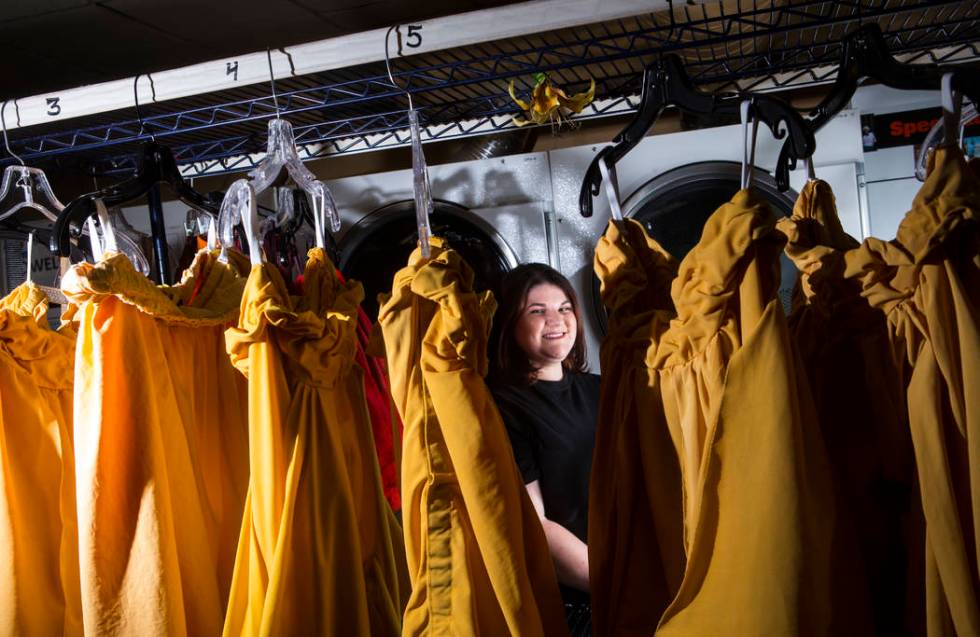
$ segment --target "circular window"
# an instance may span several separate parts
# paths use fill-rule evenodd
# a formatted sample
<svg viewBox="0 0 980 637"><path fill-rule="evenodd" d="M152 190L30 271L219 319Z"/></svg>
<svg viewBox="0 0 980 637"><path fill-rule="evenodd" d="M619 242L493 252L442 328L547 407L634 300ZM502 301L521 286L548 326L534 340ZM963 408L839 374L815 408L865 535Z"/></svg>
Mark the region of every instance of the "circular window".
<svg viewBox="0 0 980 637"><path fill-rule="evenodd" d="M340 267L345 276L361 282L365 291L364 310L372 320L376 320L378 312L377 294L390 293L394 274L406 264L411 253L417 245L417 234L414 200L403 200L386 205L365 216L348 231L339 245ZM450 202L436 200L430 222L432 234L446 240L450 246L460 254L474 271L475 277L474 285L477 290L495 290L504 274L517 265L517 258L511 249L493 227L464 207Z"/></svg>
<svg viewBox="0 0 980 637"><path fill-rule="evenodd" d="M741 167L740 163L719 161L690 164L670 170L649 181L626 199L622 206L624 215L641 221L652 238L677 259L681 260L699 241L705 222L721 205L729 201L740 185ZM781 193L769 174L757 168L753 178L753 188L766 199L777 215L788 216L792 214L796 193ZM786 256L781 255L781 285L778 293L784 309L788 314L792 292L797 276L797 269ZM607 315L599 293L599 280L593 276L593 306L603 335L607 328Z"/></svg>

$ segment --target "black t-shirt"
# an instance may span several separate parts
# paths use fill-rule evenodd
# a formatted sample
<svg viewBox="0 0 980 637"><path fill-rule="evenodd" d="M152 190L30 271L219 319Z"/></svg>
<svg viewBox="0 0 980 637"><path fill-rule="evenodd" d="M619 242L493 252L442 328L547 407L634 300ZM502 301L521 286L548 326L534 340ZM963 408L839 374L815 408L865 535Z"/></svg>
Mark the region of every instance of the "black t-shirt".
<svg viewBox="0 0 980 637"><path fill-rule="evenodd" d="M492 391L511 440L516 460L525 482L539 481L546 517L566 528L583 541L587 542L588 512L588 493L599 401L599 375L567 372L561 381L538 381L527 387L511 386L496 386Z"/></svg>

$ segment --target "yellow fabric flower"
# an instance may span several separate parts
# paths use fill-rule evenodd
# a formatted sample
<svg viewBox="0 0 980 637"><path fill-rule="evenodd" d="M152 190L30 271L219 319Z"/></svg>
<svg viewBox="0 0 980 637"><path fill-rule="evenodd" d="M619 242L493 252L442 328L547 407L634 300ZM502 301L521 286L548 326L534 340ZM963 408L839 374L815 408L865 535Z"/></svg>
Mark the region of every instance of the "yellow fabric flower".
<svg viewBox="0 0 980 637"><path fill-rule="evenodd" d="M514 101L524 112L524 117L514 116L512 121L518 126L523 126L530 123L537 124L549 123L560 126L564 122L569 121L569 115L580 113L584 107L594 100L595 92L595 81L591 78L589 89L585 92L576 94L570 97L560 88L552 84L550 78L545 74L539 74L537 82L532 90L530 103L517 98L513 79L509 85L509 94Z"/></svg>

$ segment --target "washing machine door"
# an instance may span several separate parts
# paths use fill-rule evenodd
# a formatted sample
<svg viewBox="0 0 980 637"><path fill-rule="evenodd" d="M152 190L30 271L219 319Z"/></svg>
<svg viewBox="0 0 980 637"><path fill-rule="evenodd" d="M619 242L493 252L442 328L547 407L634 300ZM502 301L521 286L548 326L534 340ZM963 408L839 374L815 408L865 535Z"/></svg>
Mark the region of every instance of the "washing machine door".
<svg viewBox="0 0 980 637"><path fill-rule="evenodd" d="M346 277L362 282L365 290L365 298L362 306L372 321L377 319L378 311L377 295L381 293L390 293L394 274L407 264L408 258L417 243L417 234L414 200L403 200L386 205L365 216L346 233L338 246L340 268ZM435 200L430 222L433 235L442 238L465 259L475 273L475 289L480 290L496 290L504 274L518 264L515 253L491 225L464 207L447 201Z"/></svg>
<svg viewBox="0 0 980 637"><path fill-rule="evenodd" d="M637 190L622 203L623 214L643 223L648 233L679 261L698 243L706 220L740 188L741 168L740 163L719 161L694 163L670 170L652 179ZM753 177L753 188L767 200L777 215L790 216L796 199L796 192L780 193L771 175L757 168ZM785 310L789 311L791 296L797 277L797 271L791 260L781 255L781 282L778 294ZM593 303L598 323L604 335L607 328L607 315L599 294L599 281L593 278Z"/></svg>

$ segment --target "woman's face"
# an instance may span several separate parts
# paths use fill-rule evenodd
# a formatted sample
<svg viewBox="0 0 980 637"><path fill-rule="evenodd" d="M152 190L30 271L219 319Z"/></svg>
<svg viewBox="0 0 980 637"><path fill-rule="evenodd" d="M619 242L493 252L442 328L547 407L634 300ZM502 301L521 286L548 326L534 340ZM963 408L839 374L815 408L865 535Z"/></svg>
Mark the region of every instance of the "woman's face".
<svg viewBox="0 0 980 637"><path fill-rule="evenodd" d="M542 283L530 289L515 329L515 337L518 344L526 354L534 367L543 368L561 364L571 351L576 341L577 323L570 300L561 288L549 283Z"/></svg>

